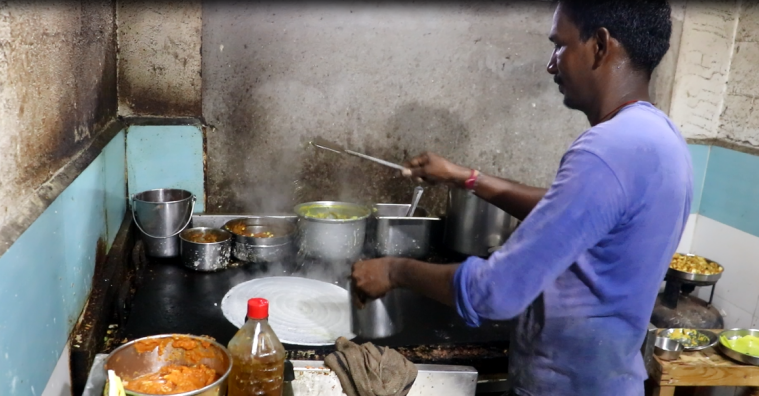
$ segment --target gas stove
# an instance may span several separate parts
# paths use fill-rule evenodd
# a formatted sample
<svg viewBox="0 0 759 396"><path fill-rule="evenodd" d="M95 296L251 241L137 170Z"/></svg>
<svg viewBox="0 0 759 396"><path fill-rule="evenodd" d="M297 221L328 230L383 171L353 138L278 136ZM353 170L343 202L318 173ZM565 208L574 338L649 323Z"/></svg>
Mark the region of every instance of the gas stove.
<svg viewBox="0 0 759 396"><path fill-rule="evenodd" d="M659 328L687 328L710 329L720 329L724 327L724 321L718 310L711 305L717 281L720 277L721 273L713 275L700 275L669 269L665 278L665 289L657 298L651 319L651 323ZM692 295L696 287L710 287L710 294L708 302Z"/></svg>

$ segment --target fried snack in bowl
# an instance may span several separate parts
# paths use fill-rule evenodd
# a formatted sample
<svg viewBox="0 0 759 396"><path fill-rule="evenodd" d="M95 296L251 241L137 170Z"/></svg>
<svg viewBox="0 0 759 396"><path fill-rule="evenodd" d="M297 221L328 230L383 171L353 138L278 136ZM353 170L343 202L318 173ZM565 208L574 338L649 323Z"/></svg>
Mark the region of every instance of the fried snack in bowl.
<svg viewBox="0 0 759 396"><path fill-rule="evenodd" d="M720 274L723 270L722 266L716 263L709 261L701 256L691 255L684 255L679 253L675 253L671 262L669 268L679 271L684 272L702 275L711 275Z"/></svg>

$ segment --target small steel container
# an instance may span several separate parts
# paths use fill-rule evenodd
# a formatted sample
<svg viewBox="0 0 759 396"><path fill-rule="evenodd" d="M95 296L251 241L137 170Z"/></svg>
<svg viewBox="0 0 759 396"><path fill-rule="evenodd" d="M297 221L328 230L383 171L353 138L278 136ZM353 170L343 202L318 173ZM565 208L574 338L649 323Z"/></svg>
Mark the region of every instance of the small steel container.
<svg viewBox="0 0 759 396"><path fill-rule="evenodd" d="M663 337L657 337L655 343L654 354L663 360L674 360L678 359L683 350L683 346L678 342L672 339L667 338Z"/></svg>
<svg viewBox="0 0 759 396"><path fill-rule="evenodd" d="M422 259L428 256L431 244L433 224L441 220L436 217L428 217L427 211L419 206L412 217L405 216L411 204L374 204L368 235L376 256L381 257L387 256L398 257L405 257L417 259Z"/></svg>
<svg viewBox="0 0 759 396"><path fill-rule="evenodd" d="M230 220L224 225L224 229L233 234L232 254L236 259L247 262L264 263L284 262L290 260L294 254L295 225L290 220L279 218L260 218L241 218ZM255 237L250 235L270 231L274 237Z"/></svg>
<svg viewBox="0 0 759 396"><path fill-rule="evenodd" d="M394 289L381 298L367 301L362 308L357 308L355 301L351 300L351 329L353 333L362 338L367 339L377 339L389 337L398 333L403 330L404 324L404 305L405 297L412 292L404 289ZM348 287L352 299L356 297L352 292L352 281Z"/></svg>
<svg viewBox="0 0 759 396"><path fill-rule="evenodd" d="M466 255L486 257L505 243L511 232L511 216L499 208L476 196L472 191L455 188L450 188L449 193L445 229L445 237L446 245L455 251Z"/></svg>
<svg viewBox="0 0 759 396"><path fill-rule="evenodd" d="M185 266L194 270L207 272L220 270L226 268L230 259L232 235L226 231L220 229L203 227L187 229L179 233L180 241L180 253L182 261Z"/></svg>
<svg viewBox="0 0 759 396"><path fill-rule="evenodd" d="M219 379L207 386L197 390L178 394L182 396L226 396L228 379L232 366L232 357L226 348L209 338L187 335L164 334L137 339L121 346L109 354L104 363L105 370L113 370L115 374L124 380L131 380L140 376L156 372L162 367L170 364L189 365L201 363L216 371ZM202 343L197 347L202 350L202 358L199 362L185 357L185 350L180 348L173 348L173 342L167 344L161 355L158 346L153 350L139 354L134 346L141 341L170 339L175 337L192 339ZM146 394L127 390L126 395L131 396L152 396Z"/></svg>

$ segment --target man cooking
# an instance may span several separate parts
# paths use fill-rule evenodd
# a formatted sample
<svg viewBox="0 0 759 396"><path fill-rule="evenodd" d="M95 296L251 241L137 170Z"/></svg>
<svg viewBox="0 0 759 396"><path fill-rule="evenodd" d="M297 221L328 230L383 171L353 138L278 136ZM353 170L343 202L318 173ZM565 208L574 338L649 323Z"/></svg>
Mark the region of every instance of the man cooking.
<svg viewBox="0 0 759 396"><path fill-rule="evenodd" d="M487 259L471 257L459 264L441 265L400 258L382 258L355 263L351 276L360 301L381 296L394 288L408 288L454 307L470 326L477 326L484 320L518 319L511 339L509 373L516 395L642 395L646 375L640 351L659 286L677 245L690 210L693 174L687 145L672 122L649 102L649 84L652 72L668 50L671 31L670 8L666 1L644 0L561 0L555 12L549 38L555 46L547 67L568 107L584 112L591 126L565 152L555 179L549 189L530 187L453 164L432 153L424 154L407 162L408 176L467 189L524 221L507 242Z"/></svg>

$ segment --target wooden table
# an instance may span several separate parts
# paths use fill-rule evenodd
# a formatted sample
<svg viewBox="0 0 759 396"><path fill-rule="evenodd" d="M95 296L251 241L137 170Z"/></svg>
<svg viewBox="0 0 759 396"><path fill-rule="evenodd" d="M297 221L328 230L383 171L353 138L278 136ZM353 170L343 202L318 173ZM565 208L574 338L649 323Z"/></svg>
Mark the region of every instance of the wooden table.
<svg viewBox="0 0 759 396"><path fill-rule="evenodd" d="M708 348L702 351L694 352L683 352L678 360L670 361L664 361L655 356L655 362L652 367L651 378L657 385L654 390L654 396L673 396L677 386L692 386L713 387L718 386L741 387L756 387L750 395L759 396L759 366L747 365L736 362L726 357L713 348ZM722 330L712 330L717 334Z"/></svg>

